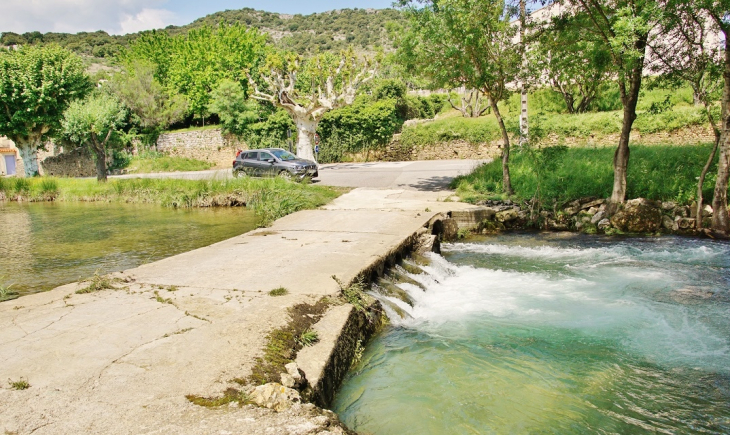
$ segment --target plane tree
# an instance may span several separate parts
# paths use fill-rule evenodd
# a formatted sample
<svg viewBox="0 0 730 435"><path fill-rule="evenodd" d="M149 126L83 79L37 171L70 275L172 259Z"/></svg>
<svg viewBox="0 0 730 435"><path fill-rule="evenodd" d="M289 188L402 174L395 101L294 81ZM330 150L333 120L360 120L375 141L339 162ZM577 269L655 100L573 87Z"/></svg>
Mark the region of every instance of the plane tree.
<svg viewBox="0 0 730 435"><path fill-rule="evenodd" d="M329 53L319 54L305 60L292 53L273 52L269 54L256 79L250 74L248 78L250 86L253 90L250 97L262 101L267 101L284 110L291 116L297 131L297 143L296 152L298 156L305 159L314 160L313 144L318 123L328 111L350 105L354 102L358 89L375 76L378 64L355 54L351 47L337 55Z"/></svg>
<svg viewBox="0 0 730 435"><path fill-rule="evenodd" d="M6 136L14 142L18 148L22 159L26 176L36 176L39 171L37 151L44 146L44 142L60 129L63 113L72 101L84 96L91 86L80 58L69 51L55 46L29 46L14 50L0 50L0 135Z"/></svg>

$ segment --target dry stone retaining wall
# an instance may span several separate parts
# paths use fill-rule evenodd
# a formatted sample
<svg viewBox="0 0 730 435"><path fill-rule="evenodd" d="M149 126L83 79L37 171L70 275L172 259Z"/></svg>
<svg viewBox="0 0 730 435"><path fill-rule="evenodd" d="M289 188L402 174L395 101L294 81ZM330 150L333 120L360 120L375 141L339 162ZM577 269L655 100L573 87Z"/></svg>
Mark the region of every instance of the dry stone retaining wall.
<svg viewBox="0 0 730 435"><path fill-rule="evenodd" d="M166 133L159 136L157 143L157 150L168 155L191 158L210 162L214 164L216 168L230 168L237 149L249 149L246 145L233 136L222 134L221 129L209 129L201 130Z"/></svg>

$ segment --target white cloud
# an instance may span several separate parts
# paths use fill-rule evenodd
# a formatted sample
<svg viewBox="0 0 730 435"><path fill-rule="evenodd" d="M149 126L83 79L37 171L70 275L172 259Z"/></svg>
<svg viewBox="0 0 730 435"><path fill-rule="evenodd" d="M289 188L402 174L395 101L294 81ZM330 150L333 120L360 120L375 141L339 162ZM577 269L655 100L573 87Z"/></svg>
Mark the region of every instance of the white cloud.
<svg viewBox="0 0 730 435"><path fill-rule="evenodd" d="M163 9L150 9L146 8L135 15L125 15L125 17L121 23L121 33L125 34L138 32L144 30L163 28L170 24L176 16L173 12Z"/></svg>
<svg viewBox="0 0 730 435"><path fill-rule="evenodd" d="M71 32L104 30L110 33L119 34L148 29L164 27L174 22L176 15L171 11L161 8L168 0L3 0L0 9L0 32L9 31L20 33L31 31L50 32Z"/></svg>

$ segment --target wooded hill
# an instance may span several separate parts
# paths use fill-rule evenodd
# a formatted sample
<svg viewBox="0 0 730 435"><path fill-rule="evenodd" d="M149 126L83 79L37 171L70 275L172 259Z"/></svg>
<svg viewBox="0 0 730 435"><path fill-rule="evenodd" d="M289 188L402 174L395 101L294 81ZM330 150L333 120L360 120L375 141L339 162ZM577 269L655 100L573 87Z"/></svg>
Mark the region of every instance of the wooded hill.
<svg viewBox="0 0 730 435"><path fill-rule="evenodd" d="M393 9L344 9L306 15L297 14L293 15L274 13L245 8L237 10L228 10L208 15L184 26L169 26L161 31L174 35L205 26L214 26L221 22L232 24L238 23L259 29L269 34L275 45L303 54L330 51L338 51L351 45L360 50L371 52L380 47L390 49L390 43L387 34L387 23L404 19L402 13ZM0 38L0 45L7 46L22 44L44 44L55 43L80 55L101 58L111 58L140 35L150 31L124 35L110 35L104 31L90 32L81 32L74 34L49 32L44 34L37 31L20 34L9 32L3 32Z"/></svg>

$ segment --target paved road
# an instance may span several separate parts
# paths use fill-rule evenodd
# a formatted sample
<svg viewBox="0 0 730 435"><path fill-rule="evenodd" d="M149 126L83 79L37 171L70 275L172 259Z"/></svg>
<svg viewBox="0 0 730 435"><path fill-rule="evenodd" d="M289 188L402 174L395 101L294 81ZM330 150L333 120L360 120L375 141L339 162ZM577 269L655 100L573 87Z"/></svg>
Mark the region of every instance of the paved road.
<svg viewBox="0 0 730 435"><path fill-rule="evenodd" d="M416 190L425 191L436 191L448 189L449 182L456 176L468 173L484 161L474 160L438 160L432 161L351 163L325 164L320 166L319 177L314 182L323 185L349 187L360 187ZM190 179L231 178L231 170L210 170L205 171L152 174L136 174L110 177L113 178L175 178Z"/></svg>

